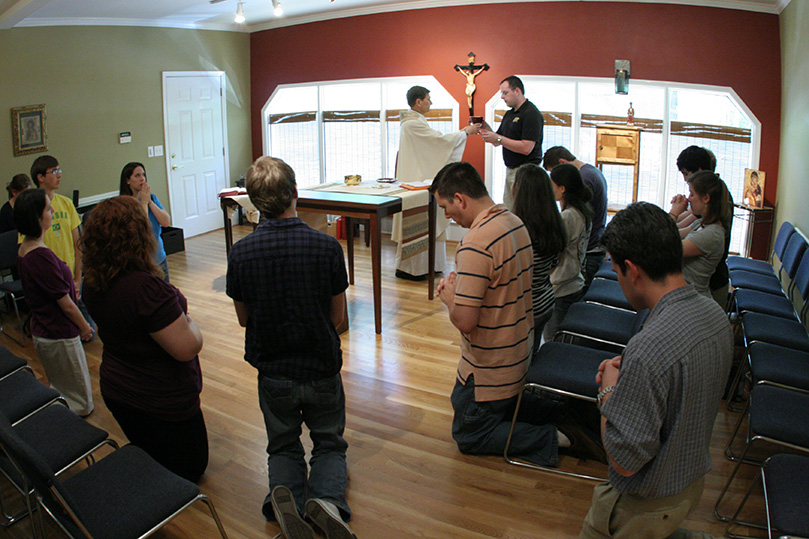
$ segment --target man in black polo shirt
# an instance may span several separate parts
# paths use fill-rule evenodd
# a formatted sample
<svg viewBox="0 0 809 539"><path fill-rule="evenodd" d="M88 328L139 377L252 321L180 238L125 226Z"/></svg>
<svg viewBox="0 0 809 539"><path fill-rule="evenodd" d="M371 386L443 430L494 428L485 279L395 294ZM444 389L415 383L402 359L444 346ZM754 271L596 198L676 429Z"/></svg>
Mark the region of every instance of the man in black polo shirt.
<svg viewBox="0 0 809 539"><path fill-rule="evenodd" d="M263 413L268 437L268 465L270 493L264 500L262 511L267 520L277 520L284 536L290 539L315 539L314 531L301 516L306 515L332 539L349 539L355 536L344 522L351 518L345 495L347 481L345 427L345 396L340 374L342 359L339 337L335 328L342 323L348 285L342 248L335 238L312 229L298 218L296 213L297 191L294 172L286 163L276 158L260 157L246 172L246 186L249 197L264 219L255 231L234 245L229 256L227 276L227 294L232 298L240 325L245 327L245 359L258 370L259 403ZM304 420L309 430L313 445L308 472L300 437Z"/></svg>
<svg viewBox="0 0 809 539"><path fill-rule="evenodd" d="M524 96L524 86L521 80L515 76L509 76L500 83L501 98L511 109L507 111L497 132L492 131L489 125L484 123L481 131L481 135L484 141L503 148L503 156L507 171L503 200L506 207L511 211L514 205L513 192L514 178L518 167L526 163L540 164L543 154L541 149L543 137L544 119L537 107Z"/></svg>

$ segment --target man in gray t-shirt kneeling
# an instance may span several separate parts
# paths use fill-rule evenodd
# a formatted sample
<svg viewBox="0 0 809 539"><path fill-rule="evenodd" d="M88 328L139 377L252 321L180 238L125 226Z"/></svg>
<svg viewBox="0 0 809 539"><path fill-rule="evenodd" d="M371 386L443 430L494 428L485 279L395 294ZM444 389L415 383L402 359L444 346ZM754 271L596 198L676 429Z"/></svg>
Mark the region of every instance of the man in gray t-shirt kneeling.
<svg viewBox="0 0 809 539"><path fill-rule="evenodd" d="M682 243L674 221L659 207L646 203L635 203L617 214L607 227L601 241L610 256L624 294L635 309L650 309L650 313L641 331L630 340L623 355L603 362L596 380L600 387L598 402L602 414L601 427L603 443L609 460L609 481L595 487L592 504L580 534L580 538L629 537L667 538L675 531L700 499L704 485L704 476L711 468L709 445L713 426L732 360L732 332L725 313L713 300L697 293L682 277ZM690 533L681 529L677 537L688 537Z"/></svg>

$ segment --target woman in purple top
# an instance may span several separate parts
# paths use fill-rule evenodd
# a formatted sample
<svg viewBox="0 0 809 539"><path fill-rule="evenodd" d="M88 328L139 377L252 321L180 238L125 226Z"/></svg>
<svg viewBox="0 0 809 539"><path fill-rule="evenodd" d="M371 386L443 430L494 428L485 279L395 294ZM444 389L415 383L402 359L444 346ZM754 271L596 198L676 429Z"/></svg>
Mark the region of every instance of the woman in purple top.
<svg viewBox="0 0 809 539"><path fill-rule="evenodd" d="M19 247L17 264L26 300L32 314L30 324L35 350L52 386L61 392L72 410L79 415L86 416L93 411L92 389L85 355L81 340L92 338L93 331L76 306L77 297L71 270L42 240L44 232L52 227L53 211L49 198L43 189L28 189L19 194L15 206L14 218L17 230L25 237Z"/></svg>
<svg viewBox="0 0 809 539"><path fill-rule="evenodd" d="M150 223L137 199L129 196L120 196L104 201L94 208L86 222L82 236L85 279L83 299L98 326L99 336L104 344L100 376L101 393L107 406L130 441L145 450L168 469L192 481L198 481L208 463L208 439L199 397L202 387L202 379L198 357L203 341L200 331L188 315L186 299L176 288L162 279L163 274L154 261L155 242Z"/></svg>

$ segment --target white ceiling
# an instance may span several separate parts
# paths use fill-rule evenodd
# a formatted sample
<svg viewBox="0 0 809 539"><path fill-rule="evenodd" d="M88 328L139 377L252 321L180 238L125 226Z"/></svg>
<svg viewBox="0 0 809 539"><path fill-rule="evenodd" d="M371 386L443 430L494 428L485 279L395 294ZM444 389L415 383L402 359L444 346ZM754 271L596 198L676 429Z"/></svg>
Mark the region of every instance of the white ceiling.
<svg viewBox="0 0 809 539"><path fill-rule="evenodd" d="M0 29L16 27L77 25L90 26L142 26L223 30L249 32L322 20L376 13L445 6L477 4L490 4L520 1L550 1L546 0L280 0L284 11L283 17L278 18L273 15L272 0L244 0L246 23L240 25L233 22L237 0L226 0L211 5L208 0L0 0ZM709 6L779 14L791 0L617 0ZM607 0L567 0L599 2Z"/></svg>

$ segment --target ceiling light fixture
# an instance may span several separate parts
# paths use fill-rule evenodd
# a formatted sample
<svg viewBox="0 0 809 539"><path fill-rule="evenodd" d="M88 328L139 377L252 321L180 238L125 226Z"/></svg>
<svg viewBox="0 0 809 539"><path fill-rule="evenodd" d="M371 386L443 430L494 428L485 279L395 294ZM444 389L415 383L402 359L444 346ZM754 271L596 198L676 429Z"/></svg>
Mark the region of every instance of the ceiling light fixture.
<svg viewBox="0 0 809 539"><path fill-rule="evenodd" d="M234 22L240 24L244 23L246 19L244 13L244 2L240 1L237 4L237 8L236 13L234 18Z"/></svg>
<svg viewBox="0 0 809 539"><path fill-rule="evenodd" d="M276 17L281 17L283 14L283 9L280 0L272 0L273 8L273 12Z"/></svg>

